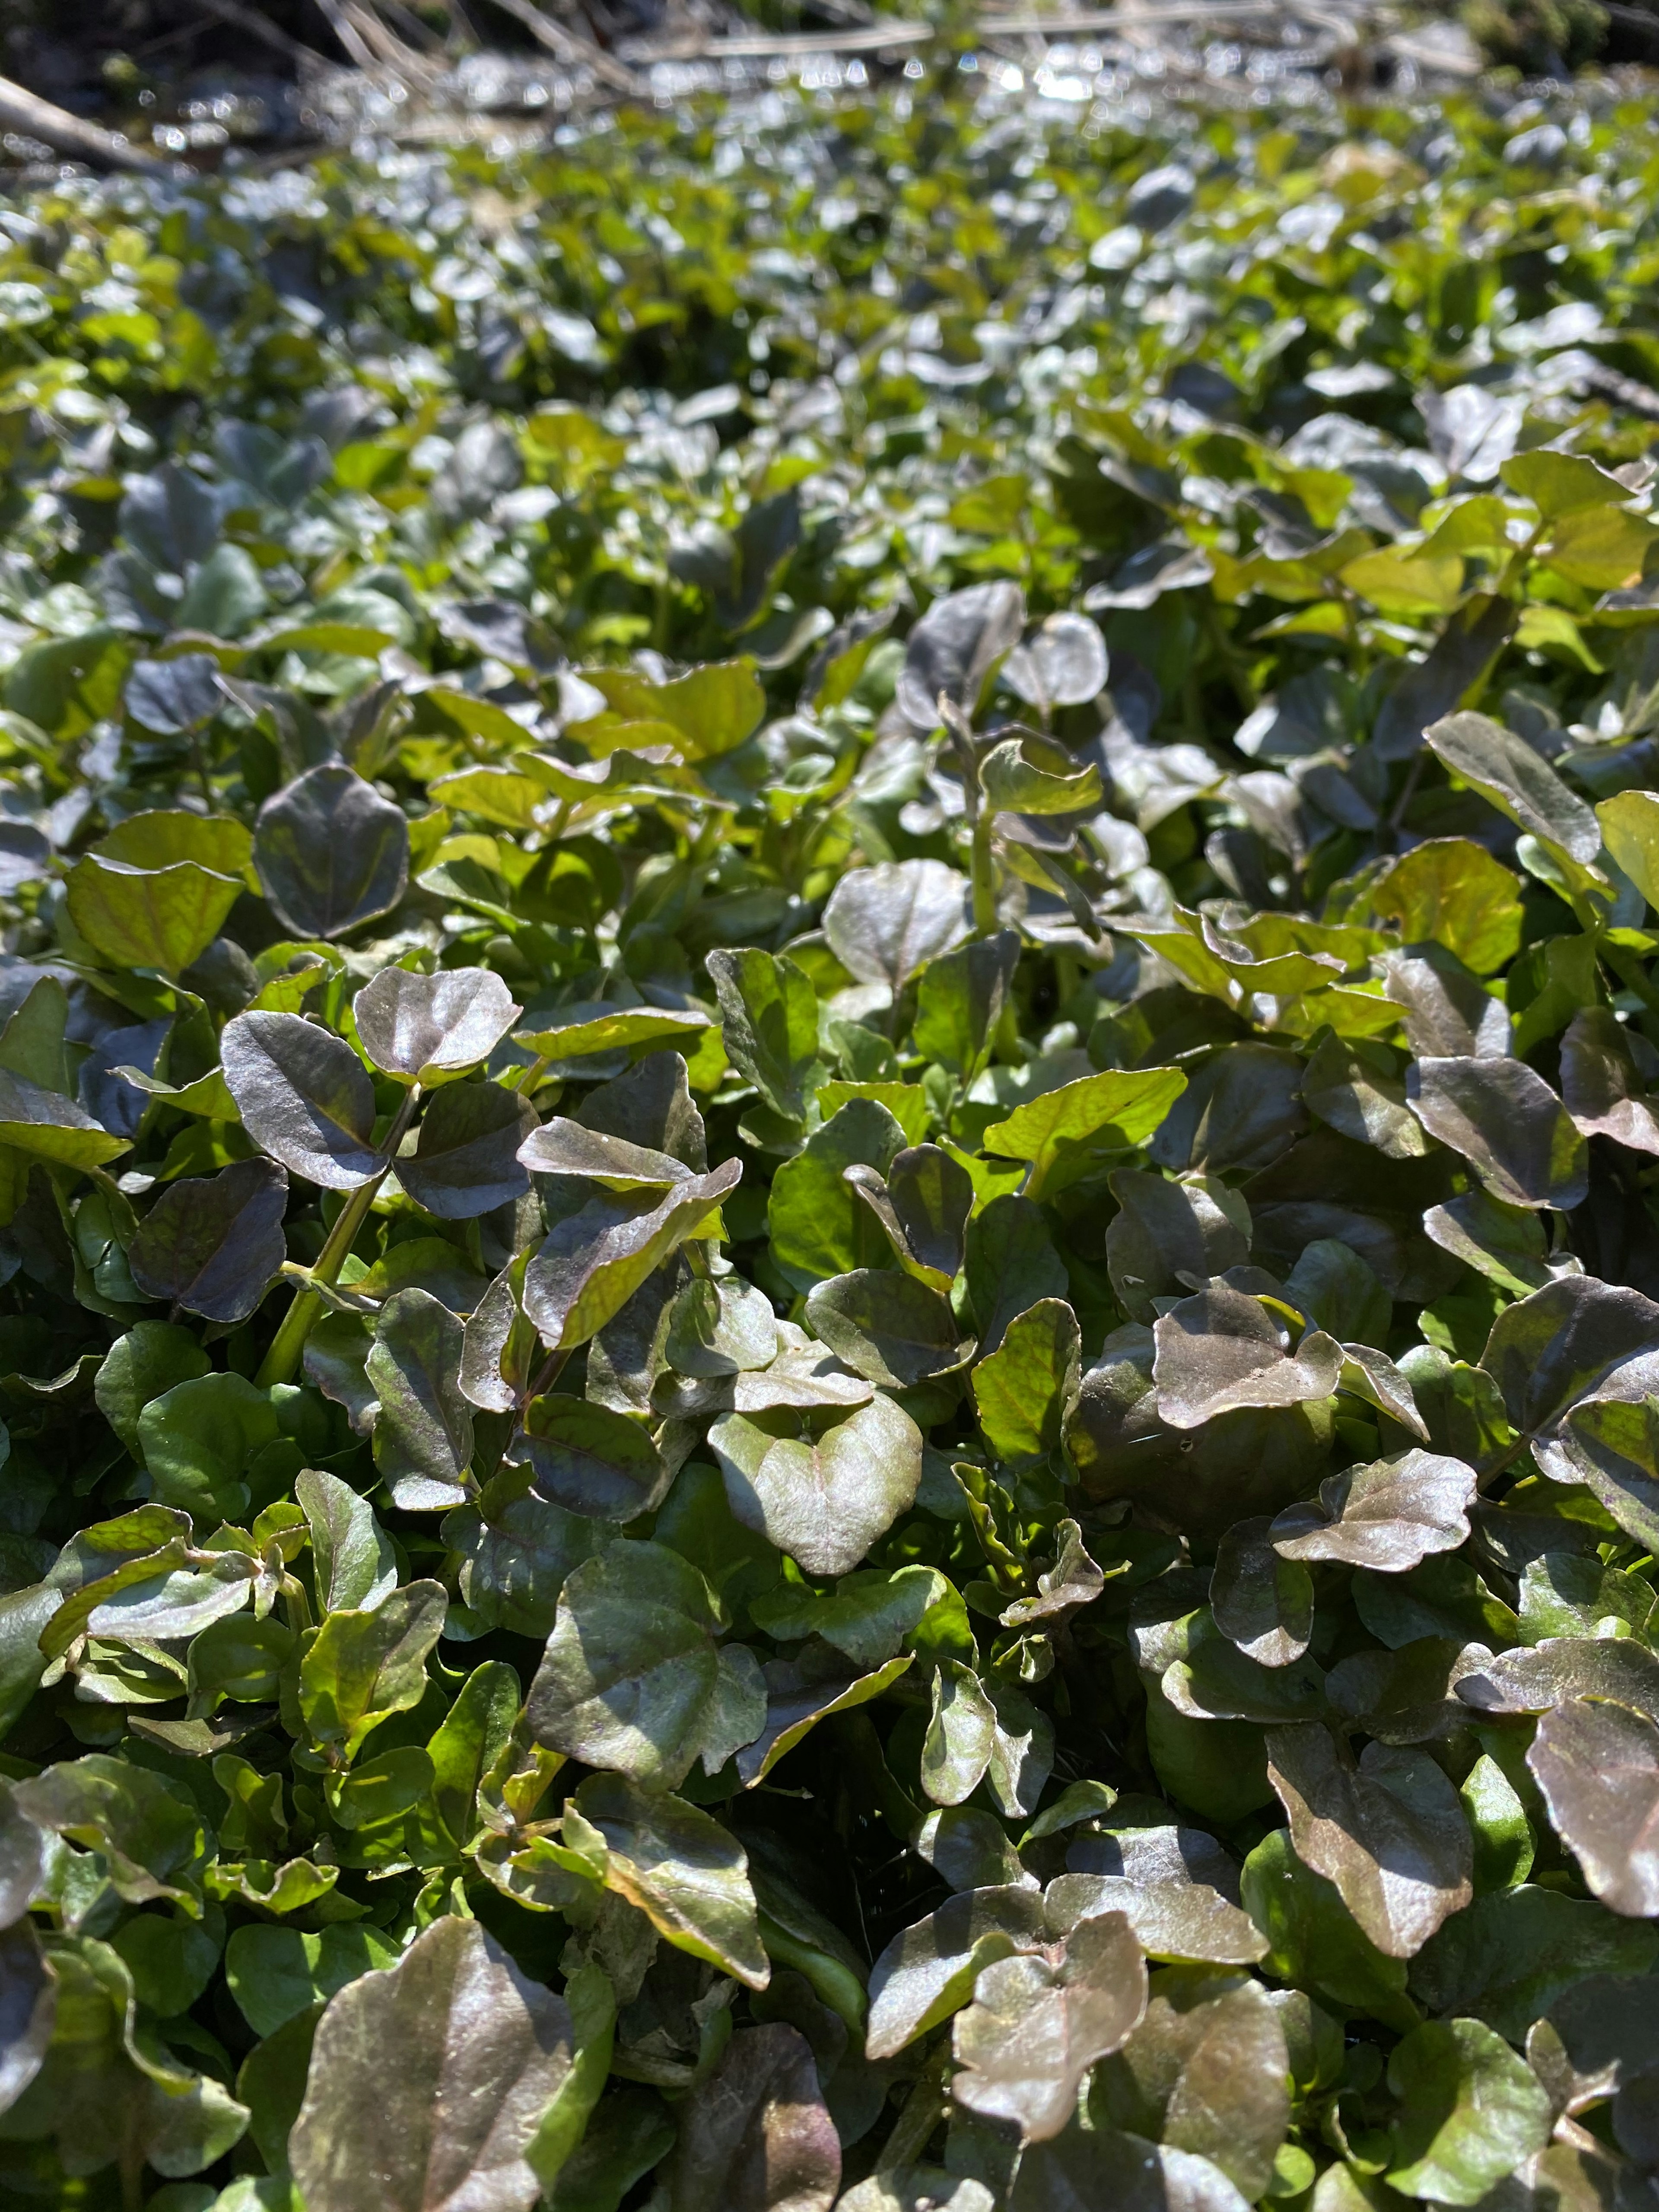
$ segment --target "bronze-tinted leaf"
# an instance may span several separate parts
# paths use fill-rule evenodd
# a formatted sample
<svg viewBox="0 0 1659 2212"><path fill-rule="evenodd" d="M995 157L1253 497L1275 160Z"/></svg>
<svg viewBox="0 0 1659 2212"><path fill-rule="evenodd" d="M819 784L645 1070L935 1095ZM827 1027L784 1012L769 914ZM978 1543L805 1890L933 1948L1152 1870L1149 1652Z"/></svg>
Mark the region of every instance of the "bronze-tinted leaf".
<svg viewBox="0 0 1659 2212"><path fill-rule="evenodd" d="M1154 1297L1203 1282L1248 1261L1249 1251L1249 1215L1241 1198L1219 1179L1194 1176L1176 1179L1121 1168L1108 1178L1120 1208L1106 1231L1106 1257L1114 1291L1132 1320L1150 1322L1155 1318Z"/></svg>
<svg viewBox="0 0 1659 2212"><path fill-rule="evenodd" d="M441 1917L416 1941L394 1967L362 1975L333 1996L317 2028L305 2097L289 2147L295 2178L313 2212L431 2212L463 2203L480 2212L530 2212L542 2189L530 2155L542 2117L569 2074L574 2055L570 2015L562 1998L526 1977L475 1920Z"/></svg>
<svg viewBox="0 0 1659 2212"><path fill-rule="evenodd" d="M1383 1045L1330 1035L1320 1040L1309 1060L1301 1089L1304 1101L1315 1114L1346 1137L1373 1146L1391 1158L1421 1157L1429 1149L1425 1133L1407 1104L1405 1084L1395 1054Z"/></svg>
<svg viewBox="0 0 1659 2212"><path fill-rule="evenodd" d="M400 1157L395 1164L398 1179L414 1202L440 1219L473 1220L527 1194L530 1176L519 1160L520 1149L535 1124L534 1110L527 1100L493 1082L448 1085L434 1097L422 1116L413 1152Z"/></svg>
<svg viewBox="0 0 1659 2212"><path fill-rule="evenodd" d="M927 734L939 726L939 695L971 716L983 684L996 663L1018 645L1024 619L1024 598L1017 584L999 580L951 592L936 600L910 633L899 684L898 708L915 729Z"/></svg>
<svg viewBox="0 0 1659 2212"><path fill-rule="evenodd" d="M476 968L447 969L424 975L394 966L384 969L357 993L352 1009L359 1038L374 1065L388 1074L426 1088L451 1080L485 1060L522 1011L498 975L489 969Z"/></svg>
<svg viewBox="0 0 1659 2212"><path fill-rule="evenodd" d="M349 768L335 763L313 768L266 800L258 813L252 860L266 896L289 930L301 939L332 939L390 911L402 899L407 878L410 832L403 812Z"/></svg>
<svg viewBox="0 0 1659 2212"><path fill-rule="evenodd" d="M921 1436L914 1421L892 1399L879 1397L813 1438L770 1435L746 1417L733 1415L715 1424L708 1438L720 1462L729 1502L737 1518L791 1555L811 1575L839 1575L859 1566L871 1546L914 1501L921 1475Z"/></svg>
<svg viewBox="0 0 1659 2212"><path fill-rule="evenodd" d="M1206 2157L1126 2132L1073 2128L1050 2142L1034 2145L1023 2154L1008 2205L1010 2212L1248 2212L1249 2201L1219 2167Z"/></svg>
<svg viewBox="0 0 1659 2212"><path fill-rule="evenodd" d="M534 1174L575 1177L613 1191L662 1193L691 1179L691 1171L673 1157L590 1128L575 1121L556 1115L529 1133L517 1155L523 1167Z"/></svg>
<svg viewBox="0 0 1659 2212"><path fill-rule="evenodd" d="M586 1341L616 1316L651 1273L684 1243L698 1234L742 1179L743 1163L735 1158L706 1176L692 1176L677 1182L656 1205L648 1202L656 1194L648 1191L636 1206L607 1194L558 1222L531 1261L525 1279L523 1305L550 1349L571 1349Z"/></svg>
<svg viewBox="0 0 1659 2212"><path fill-rule="evenodd" d="M1611 1285L1586 1275L1565 1275L1498 1314L1480 1364L1499 1387L1510 1421L1517 1431L1531 1436L1553 1429L1578 1400L1602 1395L1638 1401L1659 1386L1659 1305L1630 1287Z"/></svg>
<svg viewBox="0 0 1659 2212"><path fill-rule="evenodd" d="M1286 1811L1296 1853L1306 1864L1334 1883L1365 1935L1387 1957L1410 1958L1472 1895L1472 1841L1455 1790L1433 1760L1418 1751L1368 1745L1357 1765L1328 1729L1311 1723L1268 1732L1269 1778Z"/></svg>
<svg viewBox="0 0 1659 2212"><path fill-rule="evenodd" d="M745 1646L716 1644L724 1620L710 1587L691 1563L662 1544L623 1540L574 1569L560 1595L556 1620L526 1703L526 1720L539 1742L593 1766L607 1768L650 1789L676 1789L701 1756L709 1774L760 1734L767 1712L759 1664Z"/></svg>
<svg viewBox="0 0 1659 2212"><path fill-rule="evenodd" d="M1468 1512L1476 1492L1476 1473L1463 1462L1414 1448L1397 1458L1380 1461L1327 1478L1315 1503L1288 1507L1272 1523L1271 1543L1280 1557L1293 1560L1329 1560L1378 1571L1400 1572L1416 1566L1425 1556L1455 1549L1468 1538Z"/></svg>
<svg viewBox="0 0 1659 2212"><path fill-rule="evenodd" d="M1218 1545L1210 1589L1211 1607L1217 1627L1249 1657L1269 1667L1289 1665L1308 1649L1313 1619L1313 1588L1310 1576L1297 1559L1282 1555L1269 1540L1269 1532L1276 1524L1261 1516L1234 1525Z"/></svg>
<svg viewBox="0 0 1659 2212"><path fill-rule="evenodd" d="M1456 1685L1458 1696L1478 1711L1501 1714L1544 1713L1557 1706L1580 1698L1604 1698L1628 1704L1643 1711L1659 1714L1659 1658L1632 1638L1548 1638L1534 1647L1503 1652Z"/></svg>
<svg viewBox="0 0 1659 2212"><path fill-rule="evenodd" d="M570 1511L592 1519L625 1522L659 1505L672 1475L643 1425L605 1407L558 1393L533 1397L523 1409L522 1425L507 1450L510 1462L529 1467L536 1494Z"/></svg>
<svg viewBox="0 0 1659 2212"><path fill-rule="evenodd" d="M895 1156L884 1178L867 1165L855 1164L844 1171L844 1178L880 1221L902 1267L936 1290L946 1291L963 1263L965 1232L974 1199L973 1182L958 1161L936 1145L908 1147Z"/></svg>
<svg viewBox="0 0 1659 2212"><path fill-rule="evenodd" d="M1154 1324L1156 1354L1153 1372L1160 1417L1178 1430L1196 1429L1227 1411L1247 1407L1278 1407L1323 1398L1335 1389L1343 1361L1340 1346L1317 1328L1307 1331L1292 1353L1286 1343L1282 1320L1268 1313L1260 1298L1223 1284L1204 1290L1170 1308Z"/></svg>
<svg viewBox="0 0 1659 2212"><path fill-rule="evenodd" d="M368 1073L348 1045L316 1024L292 1013L253 1012L238 1015L227 1024L222 1038L222 1072L246 1130L259 1146L293 1172L331 1189L352 1189L377 1175L383 1163L374 1145L374 1097Z"/></svg>
<svg viewBox="0 0 1659 2212"><path fill-rule="evenodd" d="M1601 830L1593 810L1568 787L1558 773L1526 739L1482 714L1462 711L1432 724L1425 733L1426 741L1450 770L1484 795L1524 830L1584 866L1594 862L1601 848Z"/></svg>
<svg viewBox="0 0 1659 2212"><path fill-rule="evenodd" d="M237 1160L210 1178L185 1178L166 1186L141 1224L128 1250L128 1263L140 1291L216 1322L235 1324L252 1315L287 1255L283 1225L289 1192L285 1170L272 1160Z"/></svg>
<svg viewBox="0 0 1659 2212"><path fill-rule="evenodd" d="M380 1405L374 1431L375 1464L404 1510L434 1510L461 1504L469 1494L468 1472L473 1447L473 1412L459 1385L464 1338L463 1325L442 1302L423 1289L397 1291L381 1308L365 1365L366 1379Z"/></svg>
<svg viewBox="0 0 1659 2212"><path fill-rule="evenodd" d="M872 2059L888 2058L939 2024L969 2000L980 1971L994 1960L1023 1950L1035 1950L1046 1940L1042 1897L1034 1887L1000 1886L958 1893L892 1940L877 1960L870 1975L866 2054Z"/></svg>
<svg viewBox="0 0 1659 2212"><path fill-rule="evenodd" d="M1408 1044L1414 1056L1462 1058L1502 1058L1509 1053L1512 1024L1506 1006L1453 955L1431 946L1414 953L1386 955L1381 963L1388 996L1402 1008Z"/></svg>
<svg viewBox="0 0 1659 2212"><path fill-rule="evenodd" d="M847 969L862 983L884 983L896 994L913 975L969 935L967 879L939 860L910 860L853 870L841 877L824 908L823 927L832 949Z"/></svg>
<svg viewBox="0 0 1659 2212"><path fill-rule="evenodd" d="M1527 1756L1558 1832L1574 1852L1592 1892L1615 1911L1644 1919L1659 1913L1659 1728L1650 1712L1603 1699L1573 1698L1544 1713Z"/></svg>
<svg viewBox="0 0 1659 2212"><path fill-rule="evenodd" d="M1589 1186L1587 1143L1560 1100L1539 1075L1523 1061L1508 1058L1419 1058L1407 1077L1411 1108L1430 1133L1468 1160L1493 1197L1510 1205L1570 1210L1583 1201Z"/></svg>
<svg viewBox="0 0 1659 2212"><path fill-rule="evenodd" d="M957 2101L983 2116L1015 2123L1025 2142L1048 2140L1060 2134L1073 2116L1081 2081L1091 2066L1121 2046L1142 2017L1146 2001L1146 1974L1141 1950L1126 1916L1109 1911L1081 1920L1059 1945L1016 1954L983 1967L975 1983L974 2002L955 2020L952 2047L960 2069L951 2087Z"/></svg>
<svg viewBox="0 0 1659 2212"><path fill-rule="evenodd" d="M1610 1008L1593 1006L1577 1013L1561 1041L1560 1082L1563 1103L1576 1125L1586 1136L1602 1135L1644 1153L1659 1153L1659 1053L1633 1025L1622 1023Z"/></svg>
<svg viewBox="0 0 1659 2212"><path fill-rule="evenodd" d="M681 2109L679 2134L668 2173L668 2212L830 2212L839 2185L842 2162L839 2139L821 2094L811 2047L799 2030L781 2021L739 2031L712 2075L692 2092Z"/></svg>
<svg viewBox="0 0 1659 2212"><path fill-rule="evenodd" d="M846 1365L872 1382L889 1389L903 1389L963 1367L971 1355L974 1339L963 1337L945 1297L913 1276L887 1269L861 1269L817 1284L807 1296L805 1313L813 1331Z"/></svg>

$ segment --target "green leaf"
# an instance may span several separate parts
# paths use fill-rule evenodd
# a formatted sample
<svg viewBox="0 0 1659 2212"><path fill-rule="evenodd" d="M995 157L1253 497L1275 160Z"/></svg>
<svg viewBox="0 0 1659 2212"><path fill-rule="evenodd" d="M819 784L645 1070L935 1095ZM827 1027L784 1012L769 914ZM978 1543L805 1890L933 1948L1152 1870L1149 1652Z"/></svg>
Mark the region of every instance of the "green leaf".
<svg viewBox="0 0 1659 2212"><path fill-rule="evenodd" d="M398 1961L398 1948L374 1929L348 1925L329 1927L313 1936L289 1928L252 1923L234 1930L226 1949L225 1969L231 1992L256 2036L265 2037L368 1972L390 1967Z"/></svg>
<svg viewBox="0 0 1659 2212"><path fill-rule="evenodd" d="M374 1462L397 1504L405 1510L436 1510L463 1503L470 1493L469 1468L473 1449L473 1413L458 1382L463 1341L463 1325L440 1299L418 1288L398 1291L381 1307L364 1371L380 1406L374 1432Z"/></svg>
<svg viewBox="0 0 1659 2212"><path fill-rule="evenodd" d="M295 1498L305 1514L310 1538L318 1601L325 1613L371 1609L397 1587L397 1569L392 1548L368 1502L338 1478L325 1470L303 1469L295 1480Z"/></svg>
<svg viewBox="0 0 1659 2212"><path fill-rule="evenodd" d="M1187 1087L1187 1077L1177 1068L1115 1071L1083 1078L1035 1098L985 1131L983 1141L988 1151L1030 1163L1024 1195L1036 1200L1094 1171L1109 1157L1138 1148L1157 1130L1177 1097Z"/></svg>
<svg viewBox="0 0 1659 2212"><path fill-rule="evenodd" d="M212 1521L234 1517L244 1510L250 1496L246 1476L251 1459L264 1446L275 1443L282 1431L270 1395L239 1375L221 1372L185 1381L148 1401L138 1419L138 1441L155 1500Z"/></svg>
<svg viewBox="0 0 1659 2212"><path fill-rule="evenodd" d="M737 951L716 951L706 962L721 1007L724 1042L731 1060L776 1113L798 1121L805 1119L810 1097L820 1074L817 999L810 979L793 962L751 947Z"/></svg>
<svg viewBox="0 0 1659 2212"><path fill-rule="evenodd" d="M921 974L913 1034L917 1050L954 1072L965 1085L979 1073L996 1035L1019 956L1019 940L1016 932L1005 931L942 954L931 960Z"/></svg>
<svg viewBox="0 0 1659 2212"><path fill-rule="evenodd" d="M724 1620L712 1591L694 1566L660 1543L620 1540L571 1571L559 1599L557 1618L526 1702L526 1719L538 1741L589 1765L609 1768L651 1790L676 1789L700 1758L711 1775L737 1750L760 1734L766 1705L758 1662L746 1647L716 1644Z"/></svg>
<svg viewBox="0 0 1659 2212"><path fill-rule="evenodd" d="M313 1741L320 1748L351 1757L370 1732L392 1715L417 1705L426 1689L426 1662L442 1629L447 1597L441 1583L420 1580L388 1594L374 1609L331 1612L301 1657L298 1692L300 1710Z"/></svg>
<svg viewBox="0 0 1659 2212"><path fill-rule="evenodd" d="M765 713L765 699L751 659L744 658L694 667L680 678L660 684L629 672L605 668L585 672L584 678L602 693L614 714L639 720L664 722L678 733L678 748L687 761L711 760L734 750L752 734ZM585 737L586 726L576 725L573 735ZM612 749L602 742L592 746L597 752Z"/></svg>
<svg viewBox="0 0 1659 2212"><path fill-rule="evenodd" d="M111 1755L91 1753L51 1767L13 1788L15 1804L35 1824L101 1854L116 1893L133 1905L161 1899L176 1903L194 1918L203 1911L203 1877L210 1850L210 1838L193 1803L158 1776Z"/></svg>
<svg viewBox="0 0 1659 2212"><path fill-rule="evenodd" d="M784 1163L773 1179L769 1204L769 1222L773 1255L805 1287L825 1278L845 1273L882 1259L881 1241L862 1201L845 1180L847 1170L862 1165L884 1176L905 1146L904 1131L887 1109L872 1101L855 1098L810 1134L801 1152Z"/></svg>
<svg viewBox="0 0 1659 2212"><path fill-rule="evenodd" d="M1553 2116L1547 2094L1525 2063L1490 2028L1475 2020L1425 2021L1403 2039L1389 2060L1389 2085L1405 2107L1391 2130L1389 2184L1407 2194L1454 2205L1473 2205L1548 2142Z"/></svg>
<svg viewBox="0 0 1659 2212"><path fill-rule="evenodd" d="M70 1098L42 1090L27 1079L0 1069L0 1144L32 1158L69 1168L85 1169L99 1167L131 1149L127 1139L109 1133Z"/></svg>
<svg viewBox="0 0 1659 2212"><path fill-rule="evenodd" d="M702 1809L672 1796L641 1790L617 1773L588 1777L571 1800L585 1831L598 1835L605 1856L604 1878L608 1887L642 1912L671 1944L714 1965L754 1990L765 1987L769 1977L744 1850L738 1840ZM574 1823L566 1812L567 1842Z"/></svg>
<svg viewBox="0 0 1659 2212"><path fill-rule="evenodd" d="M1080 1373L1080 1334L1075 1315L1063 1299L1046 1297L1011 1321L996 1351L973 1368L972 1389L982 1431L1000 1461L1014 1463L1056 1450L1060 1445L1065 1423L1077 1398Z"/></svg>
<svg viewBox="0 0 1659 2212"><path fill-rule="evenodd" d="M1275 1978L1316 1991L1340 2007L1409 2030L1418 2016L1406 1997L1406 1963L1378 1950L1346 1905L1336 1887L1304 1863L1293 1850L1288 1829L1271 1831L1247 1857L1240 1880L1244 1906L1271 1945L1263 1966Z"/></svg>
<svg viewBox="0 0 1659 2212"><path fill-rule="evenodd" d="M728 1501L738 1520L789 1553L809 1575L839 1575L857 1567L872 1546L914 1502L921 1477L921 1435L912 1419L890 1399L879 1398L811 1438L773 1434L745 1417L733 1414L714 1424L708 1438L722 1468Z"/></svg>
<svg viewBox="0 0 1659 2212"><path fill-rule="evenodd" d="M1098 805L1102 795L1099 771L1091 762L1080 765L1065 746L1054 739L1030 733L995 744L979 764L981 790L988 805L1018 814L1042 816L1073 812Z"/></svg>
<svg viewBox="0 0 1659 2212"><path fill-rule="evenodd" d="M94 849L76 863L67 879L64 899L76 929L100 958L117 968L147 968L176 977L213 943L245 886L239 877L225 875L186 859L160 867L138 867Z"/></svg>
<svg viewBox="0 0 1659 2212"><path fill-rule="evenodd" d="M1595 813L1607 850L1618 867L1634 883L1650 906L1659 907L1659 794L1645 789L1624 790L1597 805Z"/></svg>

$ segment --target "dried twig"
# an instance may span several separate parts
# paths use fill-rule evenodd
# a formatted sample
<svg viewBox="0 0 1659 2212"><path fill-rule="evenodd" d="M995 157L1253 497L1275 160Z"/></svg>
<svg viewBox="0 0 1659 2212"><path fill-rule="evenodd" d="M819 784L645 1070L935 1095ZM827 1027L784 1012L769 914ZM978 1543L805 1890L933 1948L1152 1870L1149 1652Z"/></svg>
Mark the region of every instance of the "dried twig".
<svg viewBox="0 0 1659 2212"><path fill-rule="evenodd" d="M256 8L241 4L241 0L194 0L198 8L275 49L291 60L323 67L331 66L320 54L289 33Z"/></svg>
<svg viewBox="0 0 1659 2212"><path fill-rule="evenodd" d="M0 77L0 129L35 139L58 153L100 167L165 173L169 165L139 149L123 137L68 112L11 82Z"/></svg>
<svg viewBox="0 0 1659 2212"><path fill-rule="evenodd" d="M1158 0L1159 4L1052 14L988 11L979 18L975 30L984 38L1041 37L1062 40L1086 34L1126 33L1158 25L1217 21L1291 20L1326 28L1352 29L1347 20L1309 0ZM869 27L783 34L756 33L681 40L659 45L635 44L629 50L641 62L704 58L785 58L819 52L877 53L927 45L945 34L933 23L879 22Z"/></svg>
<svg viewBox="0 0 1659 2212"><path fill-rule="evenodd" d="M368 45L341 0L317 0L317 3L325 17L337 40L348 56L358 68L372 71L376 68L378 58Z"/></svg>
<svg viewBox="0 0 1659 2212"><path fill-rule="evenodd" d="M494 3L522 24L541 45L567 67L586 66L599 81L619 91L633 93L640 88L632 71L590 40L572 33L547 15L530 0L494 0Z"/></svg>

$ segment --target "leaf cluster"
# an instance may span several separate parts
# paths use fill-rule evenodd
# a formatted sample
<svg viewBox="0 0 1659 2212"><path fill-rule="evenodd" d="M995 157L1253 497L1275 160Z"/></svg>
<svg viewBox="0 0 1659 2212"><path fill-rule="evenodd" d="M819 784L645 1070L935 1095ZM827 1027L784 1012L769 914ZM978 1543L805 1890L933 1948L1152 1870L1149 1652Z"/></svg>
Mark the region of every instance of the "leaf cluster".
<svg viewBox="0 0 1659 2212"><path fill-rule="evenodd" d="M1583 392L1592 369L1649 374L1659 147L1646 114L1608 102L1509 137L1484 106L1287 129L1255 114L1063 130L993 87L981 96L773 104L563 134L552 147L37 194L0 226L0 2197L155 2212L842 2212L1637 2208L1659 2180L1659 531L1641 427Z"/></svg>

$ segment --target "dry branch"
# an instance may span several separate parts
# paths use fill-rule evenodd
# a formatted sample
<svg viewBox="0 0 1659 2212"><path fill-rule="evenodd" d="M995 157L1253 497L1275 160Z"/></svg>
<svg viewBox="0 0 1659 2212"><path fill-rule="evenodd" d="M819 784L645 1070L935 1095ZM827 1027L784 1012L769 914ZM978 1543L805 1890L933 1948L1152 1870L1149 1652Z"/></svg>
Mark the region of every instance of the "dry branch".
<svg viewBox="0 0 1659 2212"><path fill-rule="evenodd" d="M70 113L8 80L0 77L0 130L21 134L45 144L55 151L101 167L116 167L153 173L165 172L167 165L155 156L140 150L123 137Z"/></svg>

